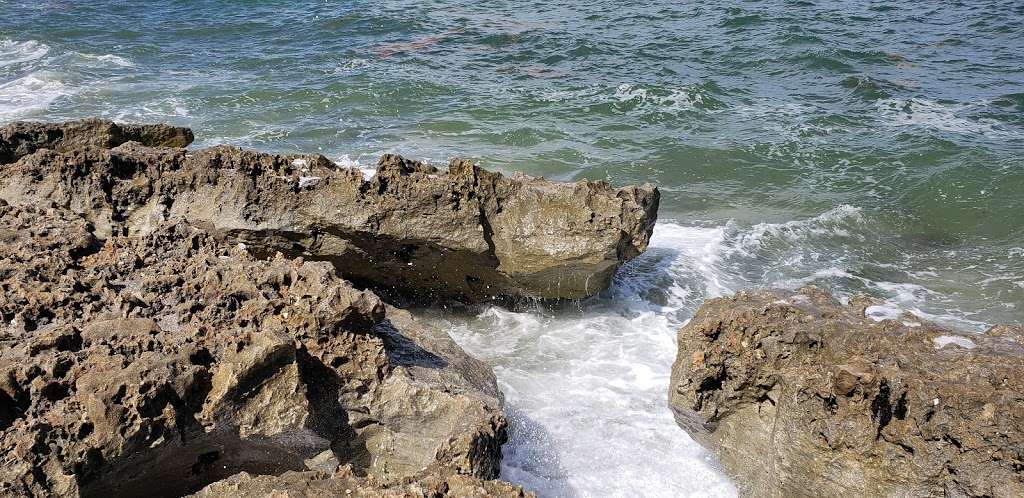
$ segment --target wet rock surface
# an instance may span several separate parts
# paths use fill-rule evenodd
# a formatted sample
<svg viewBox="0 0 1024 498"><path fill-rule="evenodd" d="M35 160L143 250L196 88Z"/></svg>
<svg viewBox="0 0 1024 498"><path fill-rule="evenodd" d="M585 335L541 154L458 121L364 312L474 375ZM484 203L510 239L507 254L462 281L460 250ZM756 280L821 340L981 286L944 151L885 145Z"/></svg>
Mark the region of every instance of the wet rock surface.
<svg viewBox="0 0 1024 498"><path fill-rule="evenodd" d="M737 478L745 496L1024 496L1024 327L999 325L983 334L965 334L947 330L906 314L898 320L874 321L863 316L871 300L856 299L844 306L822 291L812 288L796 292L753 291L707 301L680 332L669 397L678 423L694 437L715 451L726 470Z"/></svg>
<svg viewBox="0 0 1024 498"><path fill-rule="evenodd" d="M112 148L42 149L3 167L0 197L19 206L52 201L83 215L93 226L97 237L146 234L164 220L183 219L249 245L259 255L282 254L332 262L345 278L388 297L403 297L426 302L438 297L470 301L531 298L572 299L590 296L607 287L616 268L645 251L655 222L660 194L652 186L615 188L604 182L560 183L522 176L508 177L481 169L467 161L453 160L447 171L392 155L382 156L375 176L367 181L359 171L338 167L322 156L265 154L223 146L191 152L182 149L127 143Z"/></svg>
<svg viewBox="0 0 1024 498"><path fill-rule="evenodd" d="M162 124L146 125L121 124L99 119L86 119L61 123L15 122L0 128L0 164L13 162L40 149L47 149L59 151L70 151L87 147L112 148L127 142L132 141L148 146L185 147L195 139L190 129Z"/></svg>
<svg viewBox="0 0 1024 498"><path fill-rule="evenodd" d="M371 292L358 290L337 276L330 264L279 256L259 261L244 246L179 220L153 224L136 237L98 237L91 220L59 203L15 207L0 199L0 316L0 496L178 496L199 491L201 496L262 496L276 492L313 496L352 488L360 496L520 496L523 491L495 480L506 431L500 396L489 368L465 354L445 333L419 324L407 313L387 306ZM114 182L114 196L147 186Z"/></svg>

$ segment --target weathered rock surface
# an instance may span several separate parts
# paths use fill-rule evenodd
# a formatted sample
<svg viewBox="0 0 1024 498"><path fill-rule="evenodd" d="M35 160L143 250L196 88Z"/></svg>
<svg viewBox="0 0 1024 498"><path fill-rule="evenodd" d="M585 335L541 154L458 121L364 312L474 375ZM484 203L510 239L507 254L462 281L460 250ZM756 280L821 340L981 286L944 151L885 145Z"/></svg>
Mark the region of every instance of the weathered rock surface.
<svg viewBox="0 0 1024 498"><path fill-rule="evenodd" d="M707 301L678 335L679 352L672 374L670 403L679 424L695 438L715 450L726 470L739 479L741 488L747 496L1024 496L1024 327L998 326L983 334L958 334L905 314L903 319L878 322L864 318L865 301L843 306L822 291L810 287L797 293L757 291Z"/></svg>
<svg viewBox="0 0 1024 498"><path fill-rule="evenodd" d="M645 250L655 222L660 194L652 186L615 188L603 182L558 183L524 176L508 177L483 170L466 161L453 160L447 172L393 155L382 156L375 177L366 181L360 172L338 167L322 156L279 156L221 146L189 153L182 149L144 146L131 142L114 148L85 148L66 151L40 150L0 169L0 197L18 206L52 201L82 214L93 226L97 237L146 234L166 219L182 219L218 232L237 242L244 242L259 254L283 254L332 262L345 278L389 296L400 295L426 301L438 297L477 301L499 298L583 298L607 287L616 268Z"/></svg>
<svg viewBox="0 0 1024 498"><path fill-rule="evenodd" d="M327 491L356 483L364 495L437 496L482 489L490 496L521 496L519 489L494 481L507 431L492 371L460 350L445 333L418 324L414 318L338 278L329 263L276 258L257 260L244 248L180 221L153 225L142 236L98 239L87 218L60 207L19 207L0 203L0 496L181 496L235 475L203 492L207 496L252 495L279 488ZM131 188L111 178L119 194Z"/></svg>
<svg viewBox="0 0 1024 498"><path fill-rule="evenodd" d="M70 151L87 147L112 148L130 141L136 142L146 146L185 147L193 141L193 134L188 128L176 127L162 124L152 125L142 125L120 124L96 118L59 123L15 122L0 128L0 164L10 163L39 149L49 149L59 151Z"/></svg>
<svg viewBox="0 0 1024 498"><path fill-rule="evenodd" d="M501 481L484 481L461 475L442 477L430 475L398 484L387 486L381 486L343 470L329 476L319 472L287 472L279 476L254 476L247 473L241 473L210 485L191 497L196 498L277 497L297 498L346 497L367 498L455 498L526 497L535 495Z"/></svg>

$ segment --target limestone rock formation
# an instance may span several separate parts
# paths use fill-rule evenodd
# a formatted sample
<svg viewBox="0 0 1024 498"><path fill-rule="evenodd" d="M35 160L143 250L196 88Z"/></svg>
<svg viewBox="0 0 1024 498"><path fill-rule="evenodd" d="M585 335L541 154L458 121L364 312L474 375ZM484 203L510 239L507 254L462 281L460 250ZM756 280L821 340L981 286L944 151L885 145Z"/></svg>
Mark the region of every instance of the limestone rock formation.
<svg viewBox="0 0 1024 498"><path fill-rule="evenodd" d="M13 162L40 149L47 149L59 151L71 151L87 147L110 148L132 141L148 146L185 147L193 141L193 134L188 128L176 127L163 124L151 125L142 125L120 124L95 118L61 123L15 122L0 128L0 164Z"/></svg>
<svg viewBox="0 0 1024 498"><path fill-rule="evenodd" d="M495 481L507 428L494 378L487 366L468 356L443 332L421 325L407 313L388 307L376 296L339 279L329 264L276 257L258 261L246 248L180 221L157 224L138 237L97 238L87 218L57 205L18 207L0 201L0 480L0 496L181 496L230 477L229 481L207 489L204 496L230 496L234 490L303 485L307 489L359 482L364 495L448 489L483 490L494 496L520 496L523 491Z"/></svg>
<svg viewBox="0 0 1024 498"><path fill-rule="evenodd" d="M965 496L1024 497L1024 327L1000 325L983 334L963 334L947 330L907 314L898 320L876 322L863 316L868 300L842 305L820 289L808 288L796 293L768 291L742 292L735 296L707 301L678 335L679 352L671 374L670 403L679 424L699 441L713 449L747 496Z"/></svg>
<svg viewBox="0 0 1024 498"><path fill-rule="evenodd" d="M297 472L287 472L279 476L255 476L243 472L208 486L190 497L199 498L273 497L304 498L338 497L347 498L524 498L535 496L503 481L484 481L461 475L454 475L446 477L427 476L394 485L384 487L343 470L330 476L317 471Z"/></svg>
<svg viewBox="0 0 1024 498"><path fill-rule="evenodd" d="M425 301L438 297L474 301L527 298L568 299L590 296L607 287L616 268L645 250L655 222L660 194L652 186L615 188L604 182L559 183L523 176L508 177L482 169L466 161L452 160L447 172L393 155L382 156L375 177L366 181L359 171L339 167L322 156L264 154L225 146L191 152L181 149L127 143L113 148L94 147L66 150L42 149L0 168L0 198L20 206L52 201L82 214L93 226L97 237L146 234L165 220L182 219L218 232L237 242L244 242L260 255L282 254L332 262L345 278L388 296L403 296Z"/></svg>

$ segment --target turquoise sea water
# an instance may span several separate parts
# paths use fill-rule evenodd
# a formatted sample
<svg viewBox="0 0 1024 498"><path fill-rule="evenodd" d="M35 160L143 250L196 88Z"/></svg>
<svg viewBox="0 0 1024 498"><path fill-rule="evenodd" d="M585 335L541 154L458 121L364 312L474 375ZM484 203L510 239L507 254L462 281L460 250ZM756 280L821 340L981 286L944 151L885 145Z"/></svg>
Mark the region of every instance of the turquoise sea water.
<svg viewBox="0 0 1024 498"><path fill-rule="evenodd" d="M675 427L663 404L675 330L706 297L754 286L795 287L813 282L844 296L863 291L887 300L878 318L905 311L975 332L995 323L1024 320L1024 7L1014 2L536 2L378 2L164 1L0 1L0 121L23 119L53 120L96 115L127 121L164 121L193 127L199 146L226 143L282 152L320 152L346 166L370 168L380 153L390 152L441 163L454 156L474 158L486 167L562 179L607 179L617 184L656 182L664 198L652 250L619 273L613 289L572 309L514 312L494 307L453 314L427 313L473 353L493 363L508 397L514 427L503 476L553 496L662 496L730 494L734 492L708 455Z"/></svg>

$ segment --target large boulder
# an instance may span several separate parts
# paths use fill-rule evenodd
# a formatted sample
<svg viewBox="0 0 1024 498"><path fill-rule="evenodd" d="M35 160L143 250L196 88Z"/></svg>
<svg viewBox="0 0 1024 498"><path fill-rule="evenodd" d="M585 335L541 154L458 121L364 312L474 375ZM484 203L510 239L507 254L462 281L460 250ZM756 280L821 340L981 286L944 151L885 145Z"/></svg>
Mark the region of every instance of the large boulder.
<svg viewBox="0 0 1024 498"><path fill-rule="evenodd" d="M467 161L453 160L446 171L391 155L382 156L373 179L366 180L360 171L339 167L322 156L266 154L222 146L193 152L172 148L153 148L131 143L110 149L41 150L1 169L0 197L20 206L52 201L84 215L98 237L145 234L167 219L184 219L249 245L258 255L283 254L329 261L349 280L389 297L402 296L428 301L437 297L474 301L529 298L572 299L593 295L608 286L617 267L645 251L656 219L659 195L653 186L615 188L604 182L559 183L520 175L508 177L481 169Z"/></svg>
<svg viewBox="0 0 1024 498"><path fill-rule="evenodd" d="M60 151L70 151L87 147L111 148L130 141L149 146L186 147L195 139L190 129L162 124L148 125L121 124L99 119L85 119L58 123L26 122L15 122L0 128L0 164L13 162L40 149L48 149Z"/></svg>
<svg viewBox="0 0 1024 498"><path fill-rule="evenodd" d="M328 263L288 259L280 255L266 260L255 259L246 248L180 221L153 226L144 236L97 238L85 217L61 207L17 207L0 200L0 416L0 496L181 496L235 475L229 483L213 489L239 489L287 474L291 483L303 475L312 488L327 482L355 482L380 494L414 491L447 482L519 496L523 491L491 480L497 477L506 425L494 376L485 365L465 354L444 332L420 324L406 312L389 307L371 292L358 290L339 278Z"/></svg>
<svg viewBox="0 0 1024 498"><path fill-rule="evenodd" d="M754 291L706 301L678 335L678 356L673 368L669 402L679 424L696 439L714 449L725 469L739 480L740 489L748 496L963 496L1024 497L1024 330L1019 326L998 326L981 335L950 331L907 314L896 320L875 321L865 317L866 299L843 305L821 290L810 288L797 292Z"/></svg>

